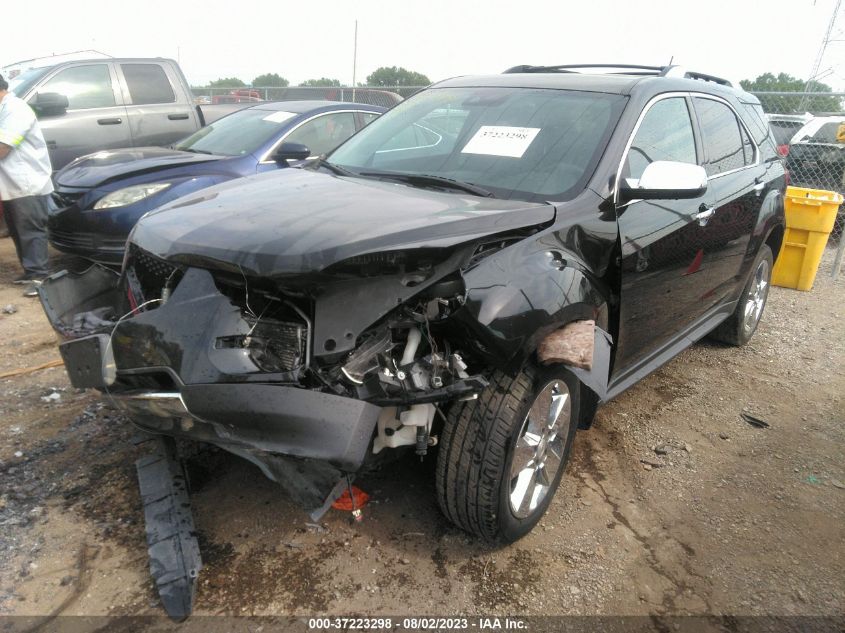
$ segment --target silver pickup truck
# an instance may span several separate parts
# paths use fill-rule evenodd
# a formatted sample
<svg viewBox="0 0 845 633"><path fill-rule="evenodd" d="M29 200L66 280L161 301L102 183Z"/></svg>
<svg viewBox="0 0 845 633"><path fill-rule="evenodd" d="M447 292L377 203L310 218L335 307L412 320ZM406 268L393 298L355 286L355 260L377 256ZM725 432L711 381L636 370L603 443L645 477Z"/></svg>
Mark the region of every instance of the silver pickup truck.
<svg viewBox="0 0 845 633"><path fill-rule="evenodd" d="M237 104L200 107L194 104L191 88L175 60L160 58L109 58L65 62L28 70L10 80L10 89L19 97L27 101L36 112L49 149L53 169L58 170L78 156L102 150L140 146L155 146L168 145L186 136L223 115L251 104Z"/></svg>

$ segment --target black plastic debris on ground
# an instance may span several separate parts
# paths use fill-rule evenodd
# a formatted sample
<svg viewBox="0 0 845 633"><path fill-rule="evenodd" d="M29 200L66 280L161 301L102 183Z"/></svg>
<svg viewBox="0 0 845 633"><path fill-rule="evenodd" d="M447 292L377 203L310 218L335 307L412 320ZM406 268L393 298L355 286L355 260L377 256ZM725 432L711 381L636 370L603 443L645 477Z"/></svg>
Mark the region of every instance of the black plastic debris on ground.
<svg viewBox="0 0 845 633"><path fill-rule="evenodd" d="M166 612L173 620L182 620L191 614L196 591L197 578L202 565L199 547L192 516L187 482L181 461L177 457L176 444L172 438L158 437L151 443L154 448L152 453L135 461L144 511L151 572Z"/></svg>
<svg viewBox="0 0 845 633"><path fill-rule="evenodd" d="M749 424L757 428L768 428L770 427L769 423L765 422L765 421L755 417L743 412L740 414L743 420L744 420Z"/></svg>

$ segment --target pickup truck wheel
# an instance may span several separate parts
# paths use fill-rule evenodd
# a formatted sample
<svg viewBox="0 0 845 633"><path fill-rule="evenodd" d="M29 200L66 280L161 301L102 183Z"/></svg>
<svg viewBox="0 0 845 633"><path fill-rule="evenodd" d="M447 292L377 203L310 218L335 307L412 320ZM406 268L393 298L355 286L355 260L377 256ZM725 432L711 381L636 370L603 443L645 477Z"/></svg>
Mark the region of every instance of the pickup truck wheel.
<svg viewBox="0 0 845 633"><path fill-rule="evenodd" d="M579 402L579 382L572 373L562 368L540 370L528 367L514 377L496 371L491 378L490 384L475 400L456 403L449 412L447 423L442 433L437 465L436 482L437 496L442 512L456 525L489 541L513 542L528 533L545 513L561 480L577 426Z"/></svg>
<svg viewBox="0 0 845 633"><path fill-rule="evenodd" d="M711 338L735 346L745 345L752 337L758 325L764 310L769 290L773 265L773 255L768 245L763 244L754 265L752 274L745 287L733 314L710 333Z"/></svg>

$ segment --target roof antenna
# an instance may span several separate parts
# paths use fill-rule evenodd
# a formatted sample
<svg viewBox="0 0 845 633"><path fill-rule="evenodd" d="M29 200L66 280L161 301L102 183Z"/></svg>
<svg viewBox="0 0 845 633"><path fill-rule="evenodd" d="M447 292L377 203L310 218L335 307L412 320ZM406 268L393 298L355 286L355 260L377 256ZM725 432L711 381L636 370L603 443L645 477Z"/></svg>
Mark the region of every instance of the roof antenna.
<svg viewBox="0 0 845 633"><path fill-rule="evenodd" d="M670 59L667 65L670 66L671 66L673 62L674 56L670 56Z"/></svg>

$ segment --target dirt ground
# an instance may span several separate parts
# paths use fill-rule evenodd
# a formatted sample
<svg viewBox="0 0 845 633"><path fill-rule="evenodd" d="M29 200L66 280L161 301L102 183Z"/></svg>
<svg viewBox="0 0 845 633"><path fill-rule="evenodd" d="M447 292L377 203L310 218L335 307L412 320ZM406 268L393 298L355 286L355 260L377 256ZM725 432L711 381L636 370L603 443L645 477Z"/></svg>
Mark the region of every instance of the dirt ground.
<svg viewBox="0 0 845 633"><path fill-rule="evenodd" d="M773 288L761 326L750 344L740 350L702 341L600 411L592 429L578 434L568 471L547 516L533 533L512 546L490 549L447 523L437 509L433 487L433 460L399 462L357 483L372 496L362 523L351 525L346 514L332 510L317 527L253 466L219 452L190 464L195 515L204 563L194 613L241 615L561 614L662 615L691 614L842 616L845 601L845 275L834 284L829 277L832 254L829 250L812 293ZM41 616L161 614L149 572L133 461L145 450L129 442L135 431L94 393L72 390L62 367L0 380L0 614ZM19 273L10 240L0 240L0 308L11 303L18 311L0 315L0 373L57 359L56 340L36 300L23 298L10 280ZM744 411L770 423L770 428L754 428L739 416Z"/></svg>

